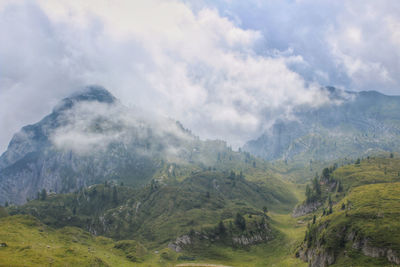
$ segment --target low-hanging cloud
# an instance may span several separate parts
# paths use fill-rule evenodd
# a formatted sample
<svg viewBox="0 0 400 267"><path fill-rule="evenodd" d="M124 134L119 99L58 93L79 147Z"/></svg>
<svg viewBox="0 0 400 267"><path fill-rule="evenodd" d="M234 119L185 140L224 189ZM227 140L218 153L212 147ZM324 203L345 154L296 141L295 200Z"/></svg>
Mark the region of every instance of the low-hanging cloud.
<svg viewBox="0 0 400 267"><path fill-rule="evenodd" d="M84 101L82 102L75 102L71 108L59 110L54 110L59 114L57 117L57 123L61 126L50 130L49 139L55 148L66 152L70 151L83 156L95 153L109 152L110 145L124 146L125 149L130 150L134 149L138 153L146 154L152 152L153 157L156 152L162 153L167 159L179 158L186 141L190 141L196 138L183 130L180 125L169 119L150 116L132 108L125 107L118 101L112 103L88 102ZM153 139L154 143L148 144Z"/></svg>
<svg viewBox="0 0 400 267"><path fill-rule="evenodd" d="M5 1L0 4L0 126L2 130L0 145L4 149L12 134L25 124L34 122L50 111L57 101L80 87L90 84L102 84L126 105L134 106L147 112L180 120L183 124L204 138L221 138L236 146L256 136L272 121L281 116L289 116L293 107L300 105L319 105L326 100L317 83L304 78L290 67L308 65L301 55L295 55L289 50L272 49L258 54L257 49L266 42L261 31L240 28L236 22L223 16L215 9L203 7L195 11L188 4L177 1L118 1L112 3L108 1ZM96 144L98 136L92 135L90 140ZM72 138L65 136L65 142ZM267 118L264 114L274 114Z"/></svg>

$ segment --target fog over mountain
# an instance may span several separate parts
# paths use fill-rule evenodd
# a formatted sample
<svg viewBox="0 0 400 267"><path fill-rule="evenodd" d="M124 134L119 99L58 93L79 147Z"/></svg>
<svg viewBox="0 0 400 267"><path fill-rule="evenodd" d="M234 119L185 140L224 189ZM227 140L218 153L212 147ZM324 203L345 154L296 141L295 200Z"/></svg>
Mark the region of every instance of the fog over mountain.
<svg viewBox="0 0 400 267"><path fill-rule="evenodd" d="M236 169L245 166L251 166L255 160L250 154L234 152L224 141L212 140L203 141L186 129L178 122L165 117L155 117L124 105L104 88L99 86L87 86L59 102L50 113L37 123L25 126L13 136L6 151L0 157L0 202L9 201L13 203L21 204L35 197L43 188L50 192L63 193L69 192L98 183L109 181L134 186L142 186L153 180L163 182L168 178L175 178L197 171L211 168L226 172L232 168Z"/></svg>
<svg viewBox="0 0 400 267"><path fill-rule="evenodd" d="M253 1L242 3L231 1L120 1L112 5L106 1L89 1L84 4L79 1L14 1L2 0L0 4L0 125L0 150L4 151L13 134L26 124L34 123L50 112L58 100L89 84L99 84L107 88L127 106L134 106L148 114L161 114L180 121L203 138L218 138L226 140L236 148L264 133L279 119L293 118L293 110L302 105L317 107L327 102L328 98L320 88L330 84L351 91L376 90L389 94L398 94L399 61L398 3L394 1L353 1L343 5L334 2L300 1L259 2Z"/></svg>

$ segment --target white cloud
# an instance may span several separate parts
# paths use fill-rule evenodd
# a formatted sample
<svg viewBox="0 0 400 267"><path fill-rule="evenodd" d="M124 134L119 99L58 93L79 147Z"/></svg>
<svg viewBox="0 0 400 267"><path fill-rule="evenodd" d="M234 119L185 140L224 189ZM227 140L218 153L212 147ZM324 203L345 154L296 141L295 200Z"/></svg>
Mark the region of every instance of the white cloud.
<svg viewBox="0 0 400 267"><path fill-rule="evenodd" d="M0 62L4 63L0 75L0 128L5 129L0 140L2 149L17 129L28 122L34 122L47 113L58 99L87 84L102 84L125 104L137 106L149 112L171 117L179 120L202 137L224 139L236 146L257 135L266 123L280 116L288 116L294 106L302 104L316 105L325 101L316 84L307 82L298 74L291 70L288 66L306 64L301 56L295 55L289 50L281 51L273 49L263 55L256 53L255 48L265 41L259 31L243 29L214 9L204 8L194 11L186 4L178 1L76 1L39 1L35 2L16 2L0 5ZM266 109L275 116L265 119ZM93 143L97 142L96 136L92 136Z"/></svg>
<svg viewBox="0 0 400 267"><path fill-rule="evenodd" d="M263 54L266 46L269 51L274 48L280 51L289 50L293 51L293 55L300 55L304 60L305 64L290 66L294 70L299 73L308 81L316 81L325 85L333 85L356 91L365 90L376 90L389 94L400 94L400 48L399 44L400 2L393 0L376 1L372 0L334 1L303 0L299 1L265 1L253 0L247 1L201 0L196 2L196 9L205 6L214 6L219 9L221 13L240 22L242 28L258 30L265 36L266 41L257 49Z"/></svg>
<svg viewBox="0 0 400 267"><path fill-rule="evenodd" d="M400 23L400 19L398 15L400 11L400 5L396 4L392 1L384 1L380 2L372 1L355 1L346 3L344 10L336 17L335 24L332 24L326 35L326 39L331 51L334 61L338 64L338 68L343 68L346 74L351 78L351 82L350 86L357 89L372 90L381 89L390 91L397 87L398 92L400 68L399 60L400 58L400 47L395 41L398 34L398 28L392 26Z"/></svg>

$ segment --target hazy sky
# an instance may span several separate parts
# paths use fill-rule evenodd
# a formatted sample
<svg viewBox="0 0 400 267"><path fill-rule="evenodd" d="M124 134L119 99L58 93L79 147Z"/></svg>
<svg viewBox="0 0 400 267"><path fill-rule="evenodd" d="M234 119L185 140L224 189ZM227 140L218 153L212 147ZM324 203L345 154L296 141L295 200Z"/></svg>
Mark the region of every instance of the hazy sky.
<svg viewBox="0 0 400 267"><path fill-rule="evenodd" d="M35 123L50 111L57 102L83 86L90 84L102 84L126 105L140 108L148 112L176 118L202 138L222 138L236 147L260 134L279 116L289 116L292 108L300 104L321 105L327 98L317 89L321 86L332 85L353 91L376 90L388 94L400 94L400 0L324 1L319 0L275 1L201 1L170 1L166 0L126 1L93 0L35 1L0 0L0 151L4 151L13 134L26 124Z"/></svg>

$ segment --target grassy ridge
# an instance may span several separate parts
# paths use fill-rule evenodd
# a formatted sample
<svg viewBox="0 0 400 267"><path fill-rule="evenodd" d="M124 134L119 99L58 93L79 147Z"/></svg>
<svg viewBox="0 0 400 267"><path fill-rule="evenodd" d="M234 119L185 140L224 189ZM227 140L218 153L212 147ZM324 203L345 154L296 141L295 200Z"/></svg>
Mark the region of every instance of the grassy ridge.
<svg viewBox="0 0 400 267"><path fill-rule="evenodd" d="M400 181L400 158L390 158L381 156L379 157L372 157L361 160L359 164L352 164L346 165L336 170L333 174L333 179L340 181L346 191L358 186L368 184L383 183L387 183Z"/></svg>

